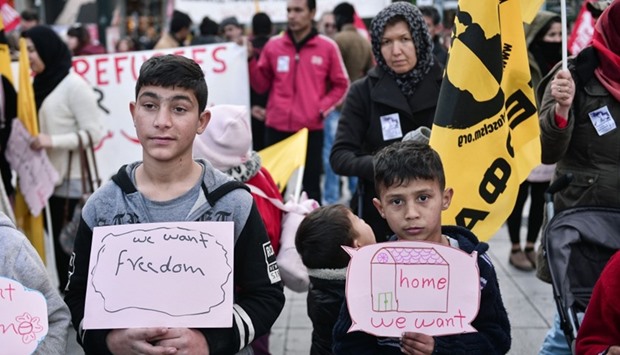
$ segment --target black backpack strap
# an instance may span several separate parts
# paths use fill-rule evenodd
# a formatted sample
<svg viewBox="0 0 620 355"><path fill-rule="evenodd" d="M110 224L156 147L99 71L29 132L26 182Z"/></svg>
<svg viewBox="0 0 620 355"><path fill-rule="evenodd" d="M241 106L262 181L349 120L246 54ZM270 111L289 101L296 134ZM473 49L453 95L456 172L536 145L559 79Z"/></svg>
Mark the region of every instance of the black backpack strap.
<svg viewBox="0 0 620 355"><path fill-rule="evenodd" d="M213 191L209 193L203 182L203 191L205 191L207 200L211 206L214 206L217 201L224 196L230 192L234 190L239 188L244 189L250 193L250 188L241 182L234 180L225 183L221 185Z"/></svg>
<svg viewBox="0 0 620 355"><path fill-rule="evenodd" d="M121 189L125 194L130 194L136 192L137 190L135 186L127 173L126 169L127 165L123 165L119 170L112 178L112 179Z"/></svg>

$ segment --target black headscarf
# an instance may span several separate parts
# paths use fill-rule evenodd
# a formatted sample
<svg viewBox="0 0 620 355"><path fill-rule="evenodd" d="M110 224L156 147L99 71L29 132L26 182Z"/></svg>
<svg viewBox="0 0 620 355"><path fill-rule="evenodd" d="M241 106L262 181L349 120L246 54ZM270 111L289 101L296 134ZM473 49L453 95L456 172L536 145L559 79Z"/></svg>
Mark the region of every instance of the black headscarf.
<svg viewBox="0 0 620 355"><path fill-rule="evenodd" d="M406 2L397 2L389 5L379 12L372 21L370 30L372 43L372 48L376 61L380 68L393 77L401 91L406 96L412 96L418 84L430 70L433 66L432 41L422 14L416 6ZM388 21L395 16L402 16L407 22L415 45L417 58L417 63L413 69L406 73L400 74L395 73L386 63L381 52L381 42L385 27Z"/></svg>
<svg viewBox="0 0 620 355"><path fill-rule="evenodd" d="M37 109L39 109L44 100L68 74L72 65L71 53L64 41L50 27L44 26L36 26L23 32L21 37L30 38L34 45L39 56L45 65L44 71L36 75L33 82L33 85Z"/></svg>

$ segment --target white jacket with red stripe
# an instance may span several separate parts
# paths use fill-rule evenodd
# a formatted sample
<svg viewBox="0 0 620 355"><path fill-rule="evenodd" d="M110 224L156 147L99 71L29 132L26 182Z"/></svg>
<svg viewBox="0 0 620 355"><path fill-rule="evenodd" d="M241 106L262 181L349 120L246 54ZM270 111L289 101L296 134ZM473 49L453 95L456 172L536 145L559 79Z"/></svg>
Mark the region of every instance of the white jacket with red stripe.
<svg viewBox="0 0 620 355"><path fill-rule="evenodd" d="M249 63L250 80L252 88L260 94L270 90L266 111L266 126L285 132L295 132L303 128L311 130L323 130L323 119L335 106L343 101L349 85L348 76L337 44L328 37L318 34L314 28L310 35L299 43L297 49L289 30L270 39L263 49L259 60L251 59Z"/></svg>

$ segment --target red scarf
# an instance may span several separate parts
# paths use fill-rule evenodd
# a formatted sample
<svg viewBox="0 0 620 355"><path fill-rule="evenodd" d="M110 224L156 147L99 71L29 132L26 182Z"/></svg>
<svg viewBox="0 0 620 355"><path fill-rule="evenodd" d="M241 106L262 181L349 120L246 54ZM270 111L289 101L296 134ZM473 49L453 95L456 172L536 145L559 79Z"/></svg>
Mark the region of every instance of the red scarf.
<svg viewBox="0 0 620 355"><path fill-rule="evenodd" d="M620 101L620 10L620 1L614 1L603 13L598 20L593 35L592 44L599 54L600 64L595 70L595 74L603 86L614 96L616 100ZM609 20L615 18L613 24Z"/></svg>

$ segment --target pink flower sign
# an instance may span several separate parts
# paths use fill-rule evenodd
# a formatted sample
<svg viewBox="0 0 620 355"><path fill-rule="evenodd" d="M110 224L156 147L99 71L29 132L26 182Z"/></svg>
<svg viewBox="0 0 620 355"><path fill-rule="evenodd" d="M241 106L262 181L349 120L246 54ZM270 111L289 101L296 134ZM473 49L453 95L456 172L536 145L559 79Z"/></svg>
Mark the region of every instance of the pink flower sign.
<svg viewBox="0 0 620 355"><path fill-rule="evenodd" d="M27 288L17 281L9 278L0 277L0 344L2 344L2 353L11 354L32 354L48 332L47 302L43 294L38 291Z"/></svg>

